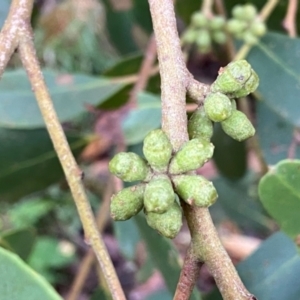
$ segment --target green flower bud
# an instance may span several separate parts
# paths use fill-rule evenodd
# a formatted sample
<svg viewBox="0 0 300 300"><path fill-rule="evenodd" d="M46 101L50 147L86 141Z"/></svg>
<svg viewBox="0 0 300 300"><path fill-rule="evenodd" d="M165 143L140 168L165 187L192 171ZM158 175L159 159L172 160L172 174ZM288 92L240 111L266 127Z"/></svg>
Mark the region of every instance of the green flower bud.
<svg viewBox="0 0 300 300"><path fill-rule="evenodd" d="M177 203L176 200L171 206L165 213L161 214L151 212L147 213L146 214L146 219L149 226L156 230L162 235L168 238L174 239L179 232L182 226L182 212L180 207Z"/></svg>
<svg viewBox="0 0 300 300"><path fill-rule="evenodd" d="M208 118L204 110L204 106L201 106L194 112L188 122L188 129L189 137L190 139L199 138L205 140L210 141L211 138L213 134L213 125L212 121Z"/></svg>
<svg viewBox="0 0 300 300"><path fill-rule="evenodd" d="M235 19L247 21L253 21L255 18L257 14L257 11L255 7L251 4L247 4L245 5L237 5L233 8L232 13L232 14Z"/></svg>
<svg viewBox="0 0 300 300"><path fill-rule="evenodd" d="M201 30L199 30L198 33L196 41L196 44L200 47L210 47L211 43L211 39L209 31L205 29Z"/></svg>
<svg viewBox="0 0 300 300"><path fill-rule="evenodd" d="M236 35L237 34L244 32L247 27L247 23L244 21L234 19L230 19L227 23L226 27L229 33Z"/></svg>
<svg viewBox="0 0 300 300"><path fill-rule="evenodd" d="M181 175L177 176L174 176L172 179L175 186L176 193L186 202L191 205L202 207L208 207L212 205L216 200L218 196L217 192L212 182L208 181L208 180L201 176L195 175Z"/></svg>
<svg viewBox="0 0 300 300"><path fill-rule="evenodd" d="M215 16L209 21L209 25L210 29L214 31L214 30L218 30L222 29L225 25L225 18L222 16Z"/></svg>
<svg viewBox="0 0 300 300"><path fill-rule="evenodd" d="M224 44L226 42L227 38L226 34L224 32L220 31L217 31L212 33L212 38L216 43L220 44Z"/></svg>
<svg viewBox="0 0 300 300"><path fill-rule="evenodd" d="M203 13L199 12L196 12L192 14L191 21L192 25L193 25L200 28L203 27L204 27L208 24L208 20Z"/></svg>
<svg viewBox="0 0 300 300"><path fill-rule="evenodd" d="M237 110L232 113L233 114L229 118L222 122L221 121L221 125L225 133L230 136L234 139L238 141L242 141L247 139L255 134L255 130L253 126L245 114Z"/></svg>
<svg viewBox="0 0 300 300"><path fill-rule="evenodd" d="M182 36L182 42L185 44L191 44L195 43L198 35L198 32L196 30L192 29L187 29Z"/></svg>
<svg viewBox="0 0 300 300"><path fill-rule="evenodd" d="M138 185L134 186L123 189L113 196L111 200L110 206L111 216L113 220L119 221L126 220L137 214L143 207L143 195L145 187L143 183Z"/></svg>
<svg viewBox="0 0 300 300"><path fill-rule="evenodd" d="M152 131L145 137L143 147L143 152L147 160L153 169L159 171L166 171L170 160L172 155L172 146L167 136L161 129L157 129Z"/></svg>
<svg viewBox="0 0 300 300"><path fill-rule="evenodd" d="M256 36L250 32L246 32L243 36L243 39L245 43L252 46L257 44L259 40L258 40L257 36Z"/></svg>
<svg viewBox="0 0 300 300"><path fill-rule="evenodd" d="M248 95L256 90L259 84L259 78L255 71L253 70L252 70L250 78L248 79L244 85L244 87L236 92L230 94L231 97L235 98L239 98L244 97Z"/></svg>
<svg viewBox="0 0 300 300"><path fill-rule="evenodd" d="M159 214L164 213L168 210L173 203L175 199L175 195L173 189L172 184L168 176L164 175L158 175L151 180L146 186L144 196L144 205L147 212L154 212Z"/></svg>
<svg viewBox="0 0 300 300"><path fill-rule="evenodd" d="M243 20L248 21L252 21L256 18L257 12L257 10L255 6L251 4L248 4L244 5L243 9L244 11Z"/></svg>
<svg viewBox="0 0 300 300"><path fill-rule="evenodd" d="M184 144L180 150L175 154L170 163L169 170L170 174L177 175L175 174L180 174L200 168L202 166L212 157L214 148L213 144L209 143L209 142L202 139L193 139Z"/></svg>
<svg viewBox="0 0 300 300"><path fill-rule="evenodd" d="M244 6L242 5L238 5L234 6L232 10L232 14L234 18L240 20L244 20L244 14L245 14L244 10Z"/></svg>
<svg viewBox="0 0 300 300"><path fill-rule="evenodd" d="M264 35L265 35L265 34L267 30L265 23L264 23L260 21L255 21L257 22L252 23L249 30L250 30L250 32L254 35L258 37L260 37Z"/></svg>
<svg viewBox="0 0 300 300"><path fill-rule="evenodd" d="M142 158L136 154L131 152L121 152L116 155L112 159L109 164L109 169L111 173L115 175L119 178L125 181L129 182L141 180L145 180L150 173L150 169Z"/></svg>
<svg viewBox="0 0 300 300"><path fill-rule="evenodd" d="M225 95L221 93L217 92L217 93L209 93L205 99L204 106L205 112L210 119L215 122L221 122L231 116L232 110L231 100Z"/></svg>
<svg viewBox="0 0 300 300"><path fill-rule="evenodd" d="M230 63L224 68L222 69L217 78L211 87L211 92L220 92L226 94L231 98L233 93L237 92L242 89L251 76L255 73L252 69L250 64L245 60L237 60L239 61L234 61Z"/></svg>

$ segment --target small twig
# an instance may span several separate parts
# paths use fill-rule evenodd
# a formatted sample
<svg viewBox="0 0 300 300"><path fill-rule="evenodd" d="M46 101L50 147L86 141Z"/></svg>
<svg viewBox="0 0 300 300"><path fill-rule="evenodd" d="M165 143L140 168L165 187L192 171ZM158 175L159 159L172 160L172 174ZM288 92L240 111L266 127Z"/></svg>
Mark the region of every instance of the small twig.
<svg viewBox="0 0 300 300"><path fill-rule="evenodd" d="M32 11L33 5L33 0L13 0L10 8L8 16L0 33L0 78L5 70L7 64L18 45L19 39L18 33L20 28L25 24L29 23Z"/></svg>
<svg viewBox="0 0 300 300"><path fill-rule="evenodd" d="M266 21L269 16L275 8L279 1L280 0L268 0L268 1L261 10L259 15L258 18L262 21ZM244 44L239 50L237 54L235 55L234 60L239 60L245 58L248 54L252 48L252 45L246 44Z"/></svg>
<svg viewBox="0 0 300 300"><path fill-rule="evenodd" d="M298 0L289 0L288 7L285 17L282 24L283 24L283 26L286 30L287 31L289 36L292 37L296 37L297 35L297 27L296 20L298 5Z"/></svg>
<svg viewBox="0 0 300 300"><path fill-rule="evenodd" d="M203 264L201 260L196 258L198 257L193 253L192 254L193 249L189 248L186 254L182 270L181 269L180 277L178 283L178 284L174 297L175 300L184 300L188 299L186 295L191 295L193 291L194 285L198 278L199 277L200 269Z"/></svg>
<svg viewBox="0 0 300 300"><path fill-rule="evenodd" d="M92 249L89 249L85 255L78 268L78 271L69 291L68 296L65 298L68 300L75 300L79 298L80 291L81 291L92 266L95 260L95 255ZM90 190L98 196L102 198L102 204L99 208L96 218L97 226L100 234L102 232L107 221L108 220L110 204L110 198L113 192L113 180L111 176L108 181L107 185L102 196L97 189L97 187Z"/></svg>
<svg viewBox="0 0 300 300"><path fill-rule="evenodd" d="M193 78L192 75L190 75L191 77L188 83L187 87L187 91L189 95L198 105L202 103L204 100L206 96L210 91L210 85L205 84L201 83Z"/></svg>
<svg viewBox="0 0 300 300"><path fill-rule="evenodd" d="M149 78L150 74L151 76L152 67L156 58L156 44L154 35L152 35L149 40L147 48L144 57L143 61L141 65L137 80L136 81L134 86L130 94L129 103L133 105L137 105L136 104L138 93L145 89L147 85Z"/></svg>
<svg viewBox="0 0 300 300"><path fill-rule="evenodd" d="M235 47L233 41L233 39L230 33L226 31L226 41L225 45L227 54L230 60L234 57L235 53ZM227 19L227 15L226 10L224 5L223 0L215 0L215 5L217 13L221 15L226 19Z"/></svg>
<svg viewBox="0 0 300 300"><path fill-rule="evenodd" d="M208 18L211 18L213 16L212 9L213 4L214 0L203 0L201 8L202 13Z"/></svg>

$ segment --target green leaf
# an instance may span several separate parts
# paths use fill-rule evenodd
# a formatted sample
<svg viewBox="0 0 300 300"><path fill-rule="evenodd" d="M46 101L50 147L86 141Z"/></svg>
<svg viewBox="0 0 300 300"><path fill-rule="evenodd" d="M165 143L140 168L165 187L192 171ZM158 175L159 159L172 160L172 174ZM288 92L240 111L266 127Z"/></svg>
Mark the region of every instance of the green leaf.
<svg viewBox="0 0 300 300"><path fill-rule="evenodd" d="M21 229L25 227L35 225L38 220L47 214L55 207L55 203L52 200L35 197L33 198L27 198L22 201L18 202L14 205L9 207L9 209L6 213L8 219L13 228Z"/></svg>
<svg viewBox="0 0 300 300"><path fill-rule="evenodd" d="M300 220L299 216L300 208L300 160L283 160L270 170L261 180L259 184L259 196L265 208L268 212L279 224L282 230L288 235L294 238L300 234Z"/></svg>
<svg viewBox="0 0 300 300"><path fill-rule="evenodd" d="M37 241L29 258L28 259L28 263L34 270L38 272L46 278L50 282L57 282L62 276L57 274L53 268L62 268L68 265L74 261L75 257L75 248L70 242L64 241L59 240L51 237L44 236L40 236Z"/></svg>
<svg viewBox="0 0 300 300"><path fill-rule="evenodd" d="M10 5L10 1L8 0L0 0L0 27L1 29L3 25L6 18L7 17Z"/></svg>
<svg viewBox="0 0 300 300"><path fill-rule="evenodd" d="M121 60L117 61L114 65L107 69L105 71L103 75L107 77L112 77L116 76L117 77L124 76L137 73L143 60L143 55L139 53L135 54L134 54L123 57Z"/></svg>
<svg viewBox="0 0 300 300"><path fill-rule="evenodd" d="M300 279L300 258L298 250L294 243L284 234L281 232L273 234L270 238L263 242L259 249L244 261L238 265L237 269L242 280L249 291L255 295L257 299L270 300L295 300L299 298L300 292L299 277ZM221 300L222 298L218 290L216 288L206 300Z"/></svg>
<svg viewBox="0 0 300 300"><path fill-rule="evenodd" d="M159 290L161 291L157 291L147 297L145 300L172 300L173 298L171 294L168 290Z"/></svg>
<svg viewBox="0 0 300 300"><path fill-rule="evenodd" d="M300 274L300 258L298 250L296 246L287 236L280 232L273 235L263 243L257 251L238 266L238 270L241 278L248 288L258 299L269 300L294 300L299 298L300 292L300 286L299 282Z"/></svg>
<svg viewBox="0 0 300 300"><path fill-rule="evenodd" d="M283 159L287 158L289 154L289 150L293 139L294 127L290 122L288 118L283 117L275 111L264 101L257 101L256 106L256 116L257 124L256 129L261 149L262 149L264 157L268 164L274 164ZM299 146L295 148L295 157L300 157L300 150Z"/></svg>
<svg viewBox="0 0 300 300"><path fill-rule="evenodd" d="M34 245L36 237L36 231L32 228L22 228L24 229L11 230L2 232L0 236L0 239L5 242L6 242L10 249L11 250L15 253L19 255L23 260L26 260L30 254Z"/></svg>
<svg viewBox="0 0 300 300"><path fill-rule="evenodd" d="M239 181L230 181L221 176L213 181L219 196L216 203L211 208L213 214L221 209L230 220L236 222L242 229L247 231L251 230L251 231L255 230L259 233L268 233L271 227L271 220L266 216L262 206L258 199L257 190L257 180L254 174L250 173Z"/></svg>
<svg viewBox="0 0 300 300"><path fill-rule="evenodd" d="M138 49L132 33L133 31L133 25L134 25L133 21L132 12L129 10L121 8L120 9L110 1L104 0L103 3L106 8L106 25L110 40L121 54L127 54L138 51Z"/></svg>
<svg viewBox="0 0 300 300"><path fill-rule="evenodd" d="M175 292L181 269L179 262L179 255L176 249L170 240L168 240L160 235L147 225L144 217L140 214L134 218L140 231L140 233L146 244L148 252L152 260L164 278L167 287L172 294L176 293ZM201 299L200 293L195 288L190 298L192 300Z"/></svg>
<svg viewBox="0 0 300 300"><path fill-rule="evenodd" d="M213 158L216 165L221 174L228 178L233 180L238 179L244 176L246 172L247 168L247 153L246 148L244 142L239 142L233 139L224 133L219 123L215 123L214 130L214 134L212 139L212 143L216 146L215 147Z"/></svg>
<svg viewBox="0 0 300 300"><path fill-rule="evenodd" d="M134 223L133 219L128 219L130 220L119 222L113 222L113 225L116 239L117 239L120 250L125 257L130 260L134 260L136 255L136 249L137 245L140 240L140 235L135 222Z"/></svg>
<svg viewBox="0 0 300 300"><path fill-rule="evenodd" d="M149 5L147 0L133 0L133 7L132 11L134 19L149 35L152 31L152 22L151 18Z"/></svg>
<svg viewBox="0 0 300 300"><path fill-rule="evenodd" d="M145 137L150 131L155 129L159 127L161 123L161 106L159 97L152 94L146 93L140 93L138 99L138 106L133 109L129 112L127 116L122 123L123 130L126 143L128 145L136 144L143 141Z"/></svg>
<svg viewBox="0 0 300 300"><path fill-rule="evenodd" d="M10 300L14 299L23 300L41 300L39 299L48 300L63 300L46 281L41 276L36 273L31 269L16 255L0 247L0 282L1 300Z"/></svg>
<svg viewBox="0 0 300 300"><path fill-rule="evenodd" d="M59 74L49 70L44 70L43 73L57 113L61 122L69 121L81 114L87 111L85 105L98 105L117 92L124 86L123 84L113 83L108 79L89 76L81 74L65 75ZM29 128L44 127L45 125L35 99L35 97L32 91L26 74L24 70L14 70L5 72L0 82L0 96L1 100L0 113L0 125L12 128Z"/></svg>
<svg viewBox="0 0 300 300"><path fill-rule="evenodd" d="M14 201L33 192L39 191L60 180L64 177L62 169L54 151L52 143L46 130L45 129L23 130L19 130L0 128L0 163L1 167L0 172L0 201ZM87 142L86 138L67 132L68 140L75 156L77 156L86 144Z"/></svg>
<svg viewBox="0 0 300 300"><path fill-rule="evenodd" d="M252 66L259 76L260 80L260 84L258 90L266 104L277 114L283 118L288 120L295 126L300 126L299 109L299 105L298 101L299 97L300 75L300 61L297 55L300 45L300 39L292 39L283 35L272 33L268 33L262 40L260 44L251 51L248 59Z"/></svg>

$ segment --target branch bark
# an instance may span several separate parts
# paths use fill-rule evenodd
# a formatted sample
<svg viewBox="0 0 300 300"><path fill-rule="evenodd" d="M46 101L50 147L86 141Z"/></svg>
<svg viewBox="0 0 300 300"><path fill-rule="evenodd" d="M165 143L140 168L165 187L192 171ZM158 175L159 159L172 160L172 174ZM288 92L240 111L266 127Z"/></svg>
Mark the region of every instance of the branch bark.
<svg viewBox="0 0 300 300"><path fill-rule="evenodd" d="M162 128L168 136L173 146L174 151L177 151L184 143L188 141L187 124L187 118L185 110L185 99L188 88L192 79L186 68L181 49L176 24L174 8L172 0L149 0L150 9L155 33L160 71L161 78L162 120ZM256 298L248 292L241 281L231 261L221 243L211 219L208 209L192 207L182 202L182 206L191 234L192 240L188 252L174 299L189 299L199 273L201 262L205 263L213 276L225 300L253 300ZM189 271L190 281L184 273ZM196 84L193 80L192 86Z"/></svg>
<svg viewBox="0 0 300 300"><path fill-rule="evenodd" d="M33 0L13 0L11 6L10 11L0 35L0 74L1 76L13 52L18 48L23 65L26 71L48 131L58 157L60 161L73 196L82 222L87 242L91 245L95 253L103 271L113 298L114 299L123 300L125 297L114 268L104 243L98 232L92 211L84 190L81 177L82 173L77 164L73 156L53 106L51 98L45 83L37 57L33 41L33 36L30 21L33 5Z"/></svg>

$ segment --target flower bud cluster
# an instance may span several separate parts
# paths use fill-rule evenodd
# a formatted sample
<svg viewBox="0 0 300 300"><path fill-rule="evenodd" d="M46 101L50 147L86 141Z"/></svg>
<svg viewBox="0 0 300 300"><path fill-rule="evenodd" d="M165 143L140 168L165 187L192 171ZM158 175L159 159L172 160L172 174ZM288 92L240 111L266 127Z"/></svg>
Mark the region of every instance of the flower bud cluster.
<svg viewBox="0 0 300 300"><path fill-rule="evenodd" d="M195 170L202 166L212 157L213 153L214 147L207 139L197 138L192 139L183 145L178 152L173 153L171 144L167 136L162 130L158 129L150 132L146 137L144 141L143 150L145 160L136 154L123 152L116 155L109 163L109 168L112 173L123 180L128 182L137 181L142 181L131 187L125 188L111 198L111 215L114 220L126 220L137 214L144 208L146 219L149 225L163 235L169 238L174 238L180 230L182 225L182 211L177 199L179 198L191 205L203 207L207 207L213 204L217 198L217 193L212 183L201 176L185 174L191 171Z"/></svg>
<svg viewBox="0 0 300 300"><path fill-rule="evenodd" d="M204 101L204 105L199 107L193 114L189 120L188 127L190 138L201 138L209 141L213 134L213 122L221 122L221 125L224 131L235 140L242 141L254 135L255 134L255 130L245 114L237 110L236 105L235 98L243 97L255 91L259 84L259 80L257 75L248 62L244 60L230 62L226 67L221 69L217 78L211 87L211 91L206 97Z"/></svg>
<svg viewBox="0 0 300 300"><path fill-rule="evenodd" d="M225 23L225 18L221 16L213 16L212 18L208 18L201 12L195 12L192 16L191 20L191 24L182 35L182 41L183 45L187 44L189 45L193 44L197 46L200 53L206 53L210 52L213 42L220 44L224 44L226 42Z"/></svg>
<svg viewBox="0 0 300 300"><path fill-rule="evenodd" d="M260 38L266 33L267 29L265 23L259 19L257 12L256 7L251 4L247 4L243 5L237 5L233 7L232 14L232 19L228 20L226 27L229 33L230 33L236 38L244 41L246 44L253 45L257 44Z"/></svg>

